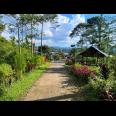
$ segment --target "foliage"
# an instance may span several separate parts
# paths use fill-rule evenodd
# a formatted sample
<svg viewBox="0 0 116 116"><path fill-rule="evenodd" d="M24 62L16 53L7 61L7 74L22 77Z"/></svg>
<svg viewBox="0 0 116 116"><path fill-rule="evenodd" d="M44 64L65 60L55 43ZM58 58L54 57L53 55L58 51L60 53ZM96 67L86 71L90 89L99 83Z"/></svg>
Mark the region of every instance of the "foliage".
<svg viewBox="0 0 116 116"><path fill-rule="evenodd" d="M113 71L114 72L114 76L116 79L116 56L112 57L111 60L110 65L111 63L110 67Z"/></svg>
<svg viewBox="0 0 116 116"><path fill-rule="evenodd" d="M45 56L38 56L38 65L45 63Z"/></svg>
<svg viewBox="0 0 116 116"><path fill-rule="evenodd" d="M11 42L6 40L5 38L0 36L0 46L1 44L0 49L0 63L5 62L5 58L12 52L13 48L12 43Z"/></svg>
<svg viewBox="0 0 116 116"><path fill-rule="evenodd" d="M81 46L81 49L85 44L86 46L88 42L89 45L95 45L100 49L108 53L109 53L109 49L111 48L111 44L114 44L115 35L115 31L116 27L115 29L116 22L115 24L116 17L113 18L113 17L109 19L108 17L106 18L105 16L105 18L101 16L97 16L87 19L87 23L81 23L77 25L76 25L72 31L69 36L72 38L76 36L79 36L80 38L81 39L77 42L78 46ZM112 35L114 36L111 36Z"/></svg>
<svg viewBox="0 0 116 116"><path fill-rule="evenodd" d="M60 54L56 53L54 56L54 60L60 60L61 58Z"/></svg>
<svg viewBox="0 0 116 116"><path fill-rule="evenodd" d="M74 65L75 63L75 61L73 57L67 57L66 61L65 62L66 65Z"/></svg>
<svg viewBox="0 0 116 116"><path fill-rule="evenodd" d="M13 77L12 78L13 74L13 71L10 65L3 63L5 64L0 64L0 84L2 84L6 86L11 84L12 79Z"/></svg>
<svg viewBox="0 0 116 116"><path fill-rule="evenodd" d="M67 71L73 74L73 76L74 74L76 78L77 78L82 82L88 82L89 77L93 78L97 78L96 77L97 74L96 69L99 70L96 68L92 69L92 66L90 69L90 67L85 65L83 66L80 64L74 64L76 65L72 65L66 68L69 70Z"/></svg>
<svg viewBox="0 0 116 116"><path fill-rule="evenodd" d="M41 67L42 69L37 70L39 69L37 69L32 72L24 74L23 73L23 78L22 79L17 81L18 82L13 83L11 87L9 88L8 89L6 93L4 95L3 93L1 97L0 95L0 101L12 101L19 100L21 96L25 95L26 92L32 85L40 76L45 70L48 66L50 64L47 63L43 65L41 65Z"/></svg>
<svg viewBox="0 0 116 116"><path fill-rule="evenodd" d="M5 59L6 63L12 66L12 69L16 68L15 67L15 57L14 56L16 55L16 51L12 51L10 54L5 57Z"/></svg>
<svg viewBox="0 0 116 116"><path fill-rule="evenodd" d="M3 96L7 91L4 85L0 85L0 96Z"/></svg>
<svg viewBox="0 0 116 116"><path fill-rule="evenodd" d="M49 54L50 50L50 49L47 45L43 45L45 46L42 46L42 53L45 54ZM41 50L41 46L38 46L38 51L40 54Z"/></svg>
<svg viewBox="0 0 116 116"><path fill-rule="evenodd" d="M101 64L100 67L102 76L106 79L109 77L109 69L107 65L105 64Z"/></svg>
<svg viewBox="0 0 116 116"><path fill-rule="evenodd" d="M89 86L92 90L93 88L93 90L96 95L96 97L97 97L102 100L109 100L107 101L111 100L115 100L116 98L116 81L111 78L110 78L107 80L104 79L100 77L97 78L93 80L94 79L90 79Z"/></svg>
<svg viewBox="0 0 116 116"><path fill-rule="evenodd" d="M22 72L25 71L26 63L25 59L23 54L21 54L17 53L15 56L15 63L14 61L15 65L14 63L15 67L14 65L17 77L17 79L20 79L22 75Z"/></svg>
<svg viewBox="0 0 116 116"><path fill-rule="evenodd" d="M89 68L91 71L95 71L98 75L100 72L100 68L96 66L89 66Z"/></svg>

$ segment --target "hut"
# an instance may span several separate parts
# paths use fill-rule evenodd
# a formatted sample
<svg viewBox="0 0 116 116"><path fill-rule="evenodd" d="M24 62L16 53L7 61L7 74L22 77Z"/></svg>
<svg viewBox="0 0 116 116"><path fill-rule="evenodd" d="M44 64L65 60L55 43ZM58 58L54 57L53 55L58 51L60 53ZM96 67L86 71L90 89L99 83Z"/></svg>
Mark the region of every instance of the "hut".
<svg viewBox="0 0 116 116"><path fill-rule="evenodd" d="M105 53L96 47L94 46L89 47L87 50L86 50L80 53L81 54L78 54L82 56L82 60L83 62L83 58L86 57L86 59L85 63L87 64L91 64L91 62L87 61L87 58L90 57L94 57L95 58L97 63L99 63L100 60L104 60L105 57L108 57L108 54Z"/></svg>

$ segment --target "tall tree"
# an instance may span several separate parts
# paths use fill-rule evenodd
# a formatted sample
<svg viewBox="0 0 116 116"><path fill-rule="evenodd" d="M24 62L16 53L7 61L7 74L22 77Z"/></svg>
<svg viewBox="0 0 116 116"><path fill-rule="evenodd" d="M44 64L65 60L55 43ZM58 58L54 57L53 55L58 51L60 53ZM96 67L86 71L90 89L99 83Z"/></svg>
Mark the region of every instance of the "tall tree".
<svg viewBox="0 0 116 116"><path fill-rule="evenodd" d="M95 16L97 17L93 17L87 20L87 23L81 24L81 23L76 26L72 31L70 35L70 37L80 36L78 35L82 36L81 37L78 43L79 44L89 43L91 45L95 45L100 49L104 51L108 51L109 50L105 48L109 48L106 46L111 45L109 44L113 41L112 40L109 36L110 35L108 34L113 35L114 29L113 31L109 31L109 24L108 21L109 23L108 19L107 22L103 16L102 17L100 16ZM111 26L110 26L111 29L113 27ZM114 22L113 23L114 25Z"/></svg>
<svg viewBox="0 0 116 116"><path fill-rule="evenodd" d="M44 22L54 22L54 21L57 16L56 14L44 14L40 15L40 16L38 20L41 24L41 56L42 54L42 46L43 32Z"/></svg>

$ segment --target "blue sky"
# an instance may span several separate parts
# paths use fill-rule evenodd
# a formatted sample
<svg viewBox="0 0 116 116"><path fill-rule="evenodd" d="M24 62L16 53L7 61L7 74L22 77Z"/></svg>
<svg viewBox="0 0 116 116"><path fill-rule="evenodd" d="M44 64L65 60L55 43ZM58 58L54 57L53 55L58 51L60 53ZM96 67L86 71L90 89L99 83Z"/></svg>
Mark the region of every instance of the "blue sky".
<svg viewBox="0 0 116 116"><path fill-rule="evenodd" d="M100 16L100 14L58 14L57 22L59 23L60 27L59 27L55 29L51 28L52 26L56 26L52 24L48 22L49 23L44 23L44 29L45 37L43 39L43 44L51 46L67 47L70 47L71 44L75 44L79 39L79 37L77 37L73 39L72 40L69 36L69 34L74 27L78 24L82 22L86 22L87 19L92 17L95 16ZM6 37L7 38L9 38L9 36L8 32L4 31L2 35ZM37 46L40 45L40 38L36 38L36 40L35 41ZM103 14L103 16L108 15L106 16L115 15L116 17L116 14ZM4 22L5 21L7 22L9 19L4 18ZM42 26L38 26L38 29L42 28L40 27Z"/></svg>

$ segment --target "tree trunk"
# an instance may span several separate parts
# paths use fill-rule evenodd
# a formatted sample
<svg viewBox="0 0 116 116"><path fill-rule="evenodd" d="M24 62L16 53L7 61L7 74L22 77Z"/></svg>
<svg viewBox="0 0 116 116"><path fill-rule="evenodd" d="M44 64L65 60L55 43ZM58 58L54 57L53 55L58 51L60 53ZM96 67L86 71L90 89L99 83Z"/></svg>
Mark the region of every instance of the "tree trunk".
<svg viewBox="0 0 116 116"><path fill-rule="evenodd" d="M23 21L22 23L22 43L23 41Z"/></svg>
<svg viewBox="0 0 116 116"><path fill-rule="evenodd" d="M32 20L31 23L31 54L33 58L33 43L32 32L33 34L32 29Z"/></svg>
<svg viewBox="0 0 116 116"><path fill-rule="evenodd" d="M21 54L21 47L20 42L19 31L19 25L18 28L18 42L19 50L19 54Z"/></svg>
<svg viewBox="0 0 116 116"><path fill-rule="evenodd" d="M43 22L42 20L42 24L41 33L41 56L42 54L42 43L43 31Z"/></svg>

